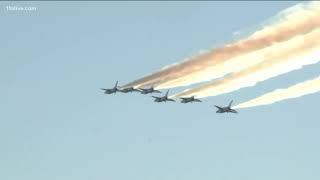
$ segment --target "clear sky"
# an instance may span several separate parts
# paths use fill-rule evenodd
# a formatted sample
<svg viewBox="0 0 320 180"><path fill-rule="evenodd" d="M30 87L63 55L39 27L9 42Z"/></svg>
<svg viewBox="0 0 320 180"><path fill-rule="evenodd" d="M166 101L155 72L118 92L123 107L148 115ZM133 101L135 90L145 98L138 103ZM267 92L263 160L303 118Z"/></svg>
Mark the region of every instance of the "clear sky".
<svg viewBox="0 0 320 180"><path fill-rule="evenodd" d="M167 65L177 62L198 52L232 40L234 32L241 31L245 33L280 11L299 2L231 2L0 2L0 110L0 180L92 180L96 179L115 180L235 180L283 180L320 179L320 148L319 93L266 106L240 110L239 114L216 114L213 105L224 105L233 99L237 104L277 88L286 87L301 81L313 78L319 74L320 64L308 66L303 69L260 83L254 87L242 89L236 92L204 99L204 103L184 104L177 103L155 104L148 95L128 94L104 95L100 88L113 86L116 80L124 84L141 77ZM38 10L31 12L6 10L6 5L19 6L35 6ZM178 88L171 91L178 92Z"/></svg>

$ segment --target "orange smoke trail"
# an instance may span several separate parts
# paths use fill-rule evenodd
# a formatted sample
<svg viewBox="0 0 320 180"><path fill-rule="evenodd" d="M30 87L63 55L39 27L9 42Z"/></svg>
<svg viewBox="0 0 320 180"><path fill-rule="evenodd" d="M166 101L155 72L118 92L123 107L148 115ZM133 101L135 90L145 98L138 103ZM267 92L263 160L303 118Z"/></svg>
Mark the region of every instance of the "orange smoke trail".
<svg viewBox="0 0 320 180"><path fill-rule="evenodd" d="M298 6L294 12L283 13L280 21L272 25L263 28L247 38L213 50L188 59L186 61L168 67L155 73L137 80L124 86L125 87L131 87L154 86L158 88L166 88L189 85L197 82L206 81L223 76L231 72L238 71L240 68L227 67L224 72L211 72L209 77L207 72L209 72L214 67L224 67L224 63L233 58L267 47L276 43L288 40L298 35L306 33L320 26L320 2L313 2L306 6ZM248 66L240 66L246 68L256 63L252 62L248 63L246 62L242 62Z"/></svg>
<svg viewBox="0 0 320 180"><path fill-rule="evenodd" d="M265 61L261 63L246 69L233 74L227 77L197 88L185 91L172 96L172 97L195 96L201 98L209 96L213 96L234 91L244 87L253 86L258 82L263 81L268 79L291 71L297 69L301 68L305 65L312 64L320 61L320 38L316 38L320 36L320 28L305 35L300 36L290 40L284 43L279 46L279 44L274 46L271 50L265 57Z"/></svg>

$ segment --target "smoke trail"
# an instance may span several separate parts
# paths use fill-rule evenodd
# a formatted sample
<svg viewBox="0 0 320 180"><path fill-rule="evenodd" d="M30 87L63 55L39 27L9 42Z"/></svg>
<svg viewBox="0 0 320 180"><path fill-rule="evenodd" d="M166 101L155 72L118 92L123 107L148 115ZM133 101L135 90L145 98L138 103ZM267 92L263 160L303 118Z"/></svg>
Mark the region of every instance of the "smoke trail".
<svg viewBox="0 0 320 180"><path fill-rule="evenodd" d="M286 10L278 15L279 21L271 25L265 27L253 34L247 38L213 50L200 54L181 63L175 64L165 68L155 73L137 80L124 86L124 87L128 87L132 86L136 87L149 86L155 86L158 88L165 88L189 85L197 82L206 81L223 76L231 72L238 71L240 67L234 66L230 67L218 72L212 71L212 69L223 68L226 61L239 56L267 47L275 43L287 40L297 35L306 33L320 26L320 2L312 2L305 5L297 5L290 11ZM246 62L246 59L243 59L241 68L246 68L256 64L253 62Z"/></svg>
<svg viewBox="0 0 320 180"><path fill-rule="evenodd" d="M269 93L263 95L259 97L246 102L240 104L234 107L235 108L239 109L240 108L246 108L258 106L263 105L273 104L273 103L292 98L296 98L309 94L315 93L320 91L320 76L317 78L300 83L290 87L286 89L279 89Z"/></svg>
<svg viewBox="0 0 320 180"><path fill-rule="evenodd" d="M253 86L258 82L263 81L276 76L301 68L305 65L317 63L320 59L320 39L316 37L320 37L320 28L305 35L300 36L290 40L285 43L276 45L272 48L270 52L265 56L266 60L264 62L228 76L227 77L197 88L185 91L181 93L171 96L173 97L192 96L196 96L200 98L217 95L234 91L244 87Z"/></svg>

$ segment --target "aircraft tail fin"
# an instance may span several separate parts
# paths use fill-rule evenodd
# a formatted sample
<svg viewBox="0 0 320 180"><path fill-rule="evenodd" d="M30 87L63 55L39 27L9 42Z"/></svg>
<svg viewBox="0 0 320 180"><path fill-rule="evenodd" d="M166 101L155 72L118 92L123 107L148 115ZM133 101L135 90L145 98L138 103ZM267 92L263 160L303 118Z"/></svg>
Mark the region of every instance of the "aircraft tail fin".
<svg viewBox="0 0 320 180"><path fill-rule="evenodd" d="M167 98L168 96L169 90L168 90L165 95Z"/></svg>
<svg viewBox="0 0 320 180"><path fill-rule="evenodd" d="M117 80L114 87L117 88L118 86L118 82Z"/></svg>
<svg viewBox="0 0 320 180"><path fill-rule="evenodd" d="M231 108L231 106L233 102L233 100L229 103L228 107Z"/></svg>

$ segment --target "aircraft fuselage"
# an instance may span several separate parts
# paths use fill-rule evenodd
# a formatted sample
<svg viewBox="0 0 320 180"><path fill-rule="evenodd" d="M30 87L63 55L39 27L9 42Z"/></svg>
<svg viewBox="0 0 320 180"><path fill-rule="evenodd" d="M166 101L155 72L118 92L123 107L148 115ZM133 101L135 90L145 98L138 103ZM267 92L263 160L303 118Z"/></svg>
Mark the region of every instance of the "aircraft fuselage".
<svg viewBox="0 0 320 180"><path fill-rule="evenodd" d="M181 100L181 103L188 103L197 102L201 102L201 100L192 98L187 98L189 99L185 98Z"/></svg>
<svg viewBox="0 0 320 180"><path fill-rule="evenodd" d="M162 93L158 90L154 90L153 88L148 89L144 89L140 88L139 91L140 89L141 94L145 94L156 93Z"/></svg>
<svg viewBox="0 0 320 180"><path fill-rule="evenodd" d="M123 93L134 92L141 92L139 90L135 89L132 87L128 88L122 89L117 90L121 92Z"/></svg>
<svg viewBox="0 0 320 180"><path fill-rule="evenodd" d="M112 94L117 92L117 89L102 89L104 90L104 94Z"/></svg>

